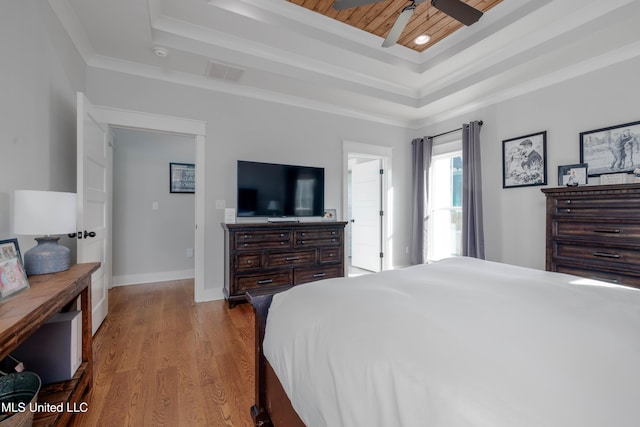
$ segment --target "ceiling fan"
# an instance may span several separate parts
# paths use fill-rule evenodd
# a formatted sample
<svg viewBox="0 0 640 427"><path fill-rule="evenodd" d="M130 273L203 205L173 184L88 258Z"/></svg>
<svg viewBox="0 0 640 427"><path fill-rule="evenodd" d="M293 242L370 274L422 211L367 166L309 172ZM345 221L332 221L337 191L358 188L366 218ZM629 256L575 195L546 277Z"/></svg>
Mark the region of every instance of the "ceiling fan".
<svg viewBox="0 0 640 427"><path fill-rule="evenodd" d="M471 25L479 20L483 14L480 10L468 5L461 0L431 0L431 5L436 8L467 26ZM405 7L401 12L383 43L381 47L388 47L394 45L401 35L414 12L417 5L424 2L426 0L407 0L412 3ZM337 10L343 10L351 8L380 2L385 0L335 0L333 7Z"/></svg>

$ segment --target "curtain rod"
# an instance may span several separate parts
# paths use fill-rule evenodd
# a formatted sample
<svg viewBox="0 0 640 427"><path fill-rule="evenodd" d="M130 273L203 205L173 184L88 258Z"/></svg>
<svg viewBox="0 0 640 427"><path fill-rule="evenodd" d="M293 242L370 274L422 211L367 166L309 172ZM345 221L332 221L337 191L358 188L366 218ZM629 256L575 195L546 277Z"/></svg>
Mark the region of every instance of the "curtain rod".
<svg viewBox="0 0 640 427"><path fill-rule="evenodd" d="M442 136L459 131L463 129L464 128L460 128L456 129L438 134L430 137L428 138L436 138ZM483 121L481 120L478 122L481 127L483 125Z"/></svg>

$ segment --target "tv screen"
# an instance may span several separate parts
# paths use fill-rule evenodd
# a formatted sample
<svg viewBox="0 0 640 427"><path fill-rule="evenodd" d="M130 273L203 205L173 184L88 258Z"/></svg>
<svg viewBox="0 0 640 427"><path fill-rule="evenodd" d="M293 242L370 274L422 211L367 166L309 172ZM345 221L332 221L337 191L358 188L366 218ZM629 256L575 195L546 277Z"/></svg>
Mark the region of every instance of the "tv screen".
<svg viewBox="0 0 640 427"><path fill-rule="evenodd" d="M281 217L292 216L296 217L311 216L322 216L324 212L324 168L253 162L249 161L238 161L237 173L238 193L237 213L239 217L250 217L254 216L267 217Z"/></svg>

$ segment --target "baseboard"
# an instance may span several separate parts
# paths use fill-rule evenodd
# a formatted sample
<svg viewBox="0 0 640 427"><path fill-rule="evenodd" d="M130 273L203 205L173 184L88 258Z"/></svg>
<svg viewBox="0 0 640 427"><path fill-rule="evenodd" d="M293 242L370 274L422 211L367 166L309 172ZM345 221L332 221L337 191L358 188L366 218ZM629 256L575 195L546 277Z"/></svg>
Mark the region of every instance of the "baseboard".
<svg viewBox="0 0 640 427"><path fill-rule="evenodd" d="M176 280L193 279L195 275L193 270L184 270L180 271L159 272L129 275L113 276L112 279L113 286L124 286L148 283L169 281Z"/></svg>

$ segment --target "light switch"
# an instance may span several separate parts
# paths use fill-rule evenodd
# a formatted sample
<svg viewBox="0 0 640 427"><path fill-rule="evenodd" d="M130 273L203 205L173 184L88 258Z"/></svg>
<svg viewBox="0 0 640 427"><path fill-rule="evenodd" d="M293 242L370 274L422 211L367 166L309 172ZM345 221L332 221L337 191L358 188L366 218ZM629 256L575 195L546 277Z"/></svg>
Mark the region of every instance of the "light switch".
<svg viewBox="0 0 640 427"><path fill-rule="evenodd" d="M157 210L159 209L159 205L158 201L153 201L152 204L152 210Z"/></svg>

